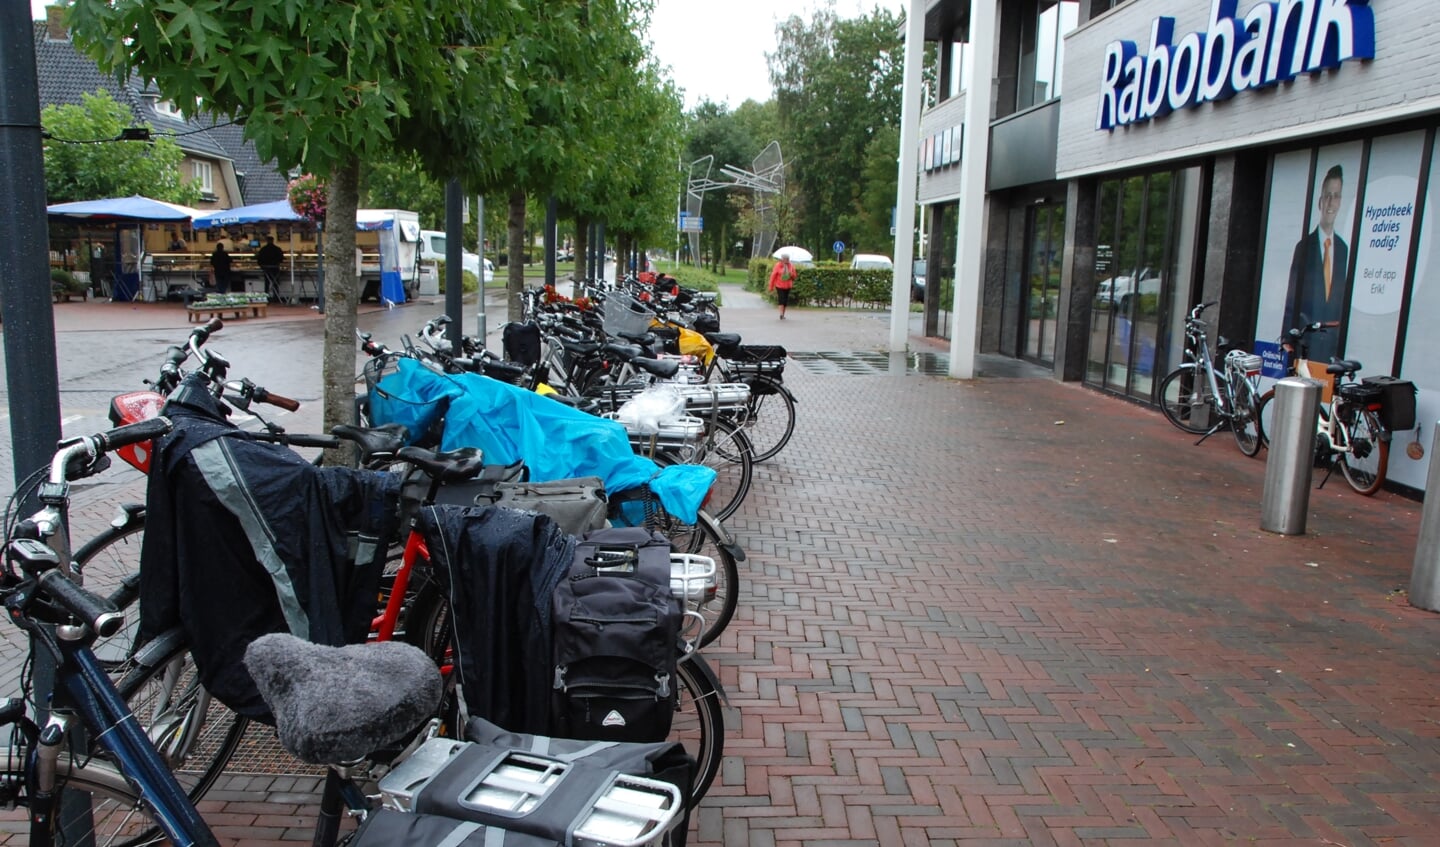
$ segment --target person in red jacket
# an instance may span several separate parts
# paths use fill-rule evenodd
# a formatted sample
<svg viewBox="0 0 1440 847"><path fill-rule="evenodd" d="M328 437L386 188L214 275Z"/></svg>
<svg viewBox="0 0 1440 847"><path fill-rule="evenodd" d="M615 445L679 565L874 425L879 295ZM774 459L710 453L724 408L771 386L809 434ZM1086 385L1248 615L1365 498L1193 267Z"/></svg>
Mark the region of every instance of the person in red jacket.
<svg viewBox="0 0 1440 847"><path fill-rule="evenodd" d="M788 256L782 255L773 267L769 280L769 289L776 292L780 319L784 321L790 293L794 283L796 271Z"/></svg>

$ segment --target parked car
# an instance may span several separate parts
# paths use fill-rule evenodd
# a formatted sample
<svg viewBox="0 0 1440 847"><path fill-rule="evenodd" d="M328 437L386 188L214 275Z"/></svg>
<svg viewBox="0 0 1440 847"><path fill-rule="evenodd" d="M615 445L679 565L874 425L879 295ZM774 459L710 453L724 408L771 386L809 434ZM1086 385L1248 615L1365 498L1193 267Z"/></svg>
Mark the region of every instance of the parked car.
<svg viewBox="0 0 1440 847"><path fill-rule="evenodd" d="M873 254L865 254L861 253L854 256L850 265L851 269L868 270L893 270L893 262L888 256Z"/></svg>
<svg viewBox="0 0 1440 847"><path fill-rule="evenodd" d="M444 232L424 230L421 234L421 246L420 257L422 261L444 261L446 257L447 240ZM480 278L481 261L479 255L468 251L462 251L462 268ZM494 264L487 258L484 262L485 272L483 280L486 284L494 281Z"/></svg>
<svg viewBox="0 0 1440 847"><path fill-rule="evenodd" d="M1135 295L1159 294L1162 280L1159 274L1149 267L1128 274L1118 275L1098 282L1096 287L1095 304L1113 311L1129 312Z"/></svg>
<svg viewBox="0 0 1440 847"><path fill-rule="evenodd" d="M912 302L924 302L927 268L927 260L918 259L913 262L912 271L911 294Z"/></svg>

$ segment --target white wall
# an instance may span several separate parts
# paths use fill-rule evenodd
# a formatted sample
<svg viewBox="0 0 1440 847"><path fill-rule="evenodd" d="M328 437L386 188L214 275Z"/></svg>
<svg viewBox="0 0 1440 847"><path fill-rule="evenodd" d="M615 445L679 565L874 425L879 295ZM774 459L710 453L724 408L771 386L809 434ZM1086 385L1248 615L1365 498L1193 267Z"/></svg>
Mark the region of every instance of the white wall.
<svg viewBox="0 0 1440 847"><path fill-rule="evenodd" d="M1370 5L1375 17L1375 60L1345 62L1337 69L1302 76L1269 88L1241 91L1228 100L1208 103L1109 131L1095 130L1105 48L1116 39L1133 41L1141 55L1148 53L1153 18L1163 15L1175 18L1175 42L1184 34L1206 30L1211 5L1203 0L1137 0L1120 6L1071 33L1066 39L1063 100L1057 169L1061 178L1118 170L1246 146L1266 144L1440 110L1440 74L1436 63L1440 32L1440 20L1434 0L1375 0ZM1237 14L1243 17L1259 0L1239 0Z"/></svg>

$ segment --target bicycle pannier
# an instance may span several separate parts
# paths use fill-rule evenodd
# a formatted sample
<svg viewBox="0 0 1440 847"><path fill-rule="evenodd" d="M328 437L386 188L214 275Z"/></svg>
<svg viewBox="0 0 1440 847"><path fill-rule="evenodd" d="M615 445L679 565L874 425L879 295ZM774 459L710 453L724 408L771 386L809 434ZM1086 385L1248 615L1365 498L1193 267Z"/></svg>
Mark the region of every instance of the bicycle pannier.
<svg viewBox="0 0 1440 847"><path fill-rule="evenodd" d="M589 532L577 546L571 568L554 593L552 626L554 669L551 734L562 737L608 741L660 741L668 735L677 699L675 671L683 609L670 588L670 543L662 536L637 527L620 527Z"/></svg>
<svg viewBox="0 0 1440 847"><path fill-rule="evenodd" d="M1378 388L1381 392L1381 405L1380 416L1382 425L1391 432L1413 429L1416 424L1416 388L1413 382L1390 376L1372 376L1361 379L1362 383Z"/></svg>
<svg viewBox="0 0 1440 847"><path fill-rule="evenodd" d="M599 477L583 477L573 479L544 482L503 482L496 485L494 505L537 512L551 516L564 532L577 536L605 526L608 503L603 482Z"/></svg>
<svg viewBox="0 0 1440 847"><path fill-rule="evenodd" d="M502 345L506 359L526 367L533 366L540 361L542 350L541 336L538 325L532 322L522 323L511 322L506 324L502 332Z"/></svg>

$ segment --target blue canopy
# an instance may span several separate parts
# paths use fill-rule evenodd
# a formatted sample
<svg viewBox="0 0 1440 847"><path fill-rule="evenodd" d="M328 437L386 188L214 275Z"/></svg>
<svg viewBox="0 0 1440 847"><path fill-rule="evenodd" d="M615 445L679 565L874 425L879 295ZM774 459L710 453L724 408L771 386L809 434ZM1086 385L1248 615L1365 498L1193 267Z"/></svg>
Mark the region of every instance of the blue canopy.
<svg viewBox="0 0 1440 847"><path fill-rule="evenodd" d="M186 221L199 214L198 210L180 205L152 199L139 195L129 197L70 202L47 206L47 214L53 218L81 219L102 222L131 221Z"/></svg>
<svg viewBox="0 0 1440 847"><path fill-rule="evenodd" d="M210 228L254 223L298 221L303 220L291 207L287 199L272 202L239 207L210 213L194 218L193 229L201 230Z"/></svg>

